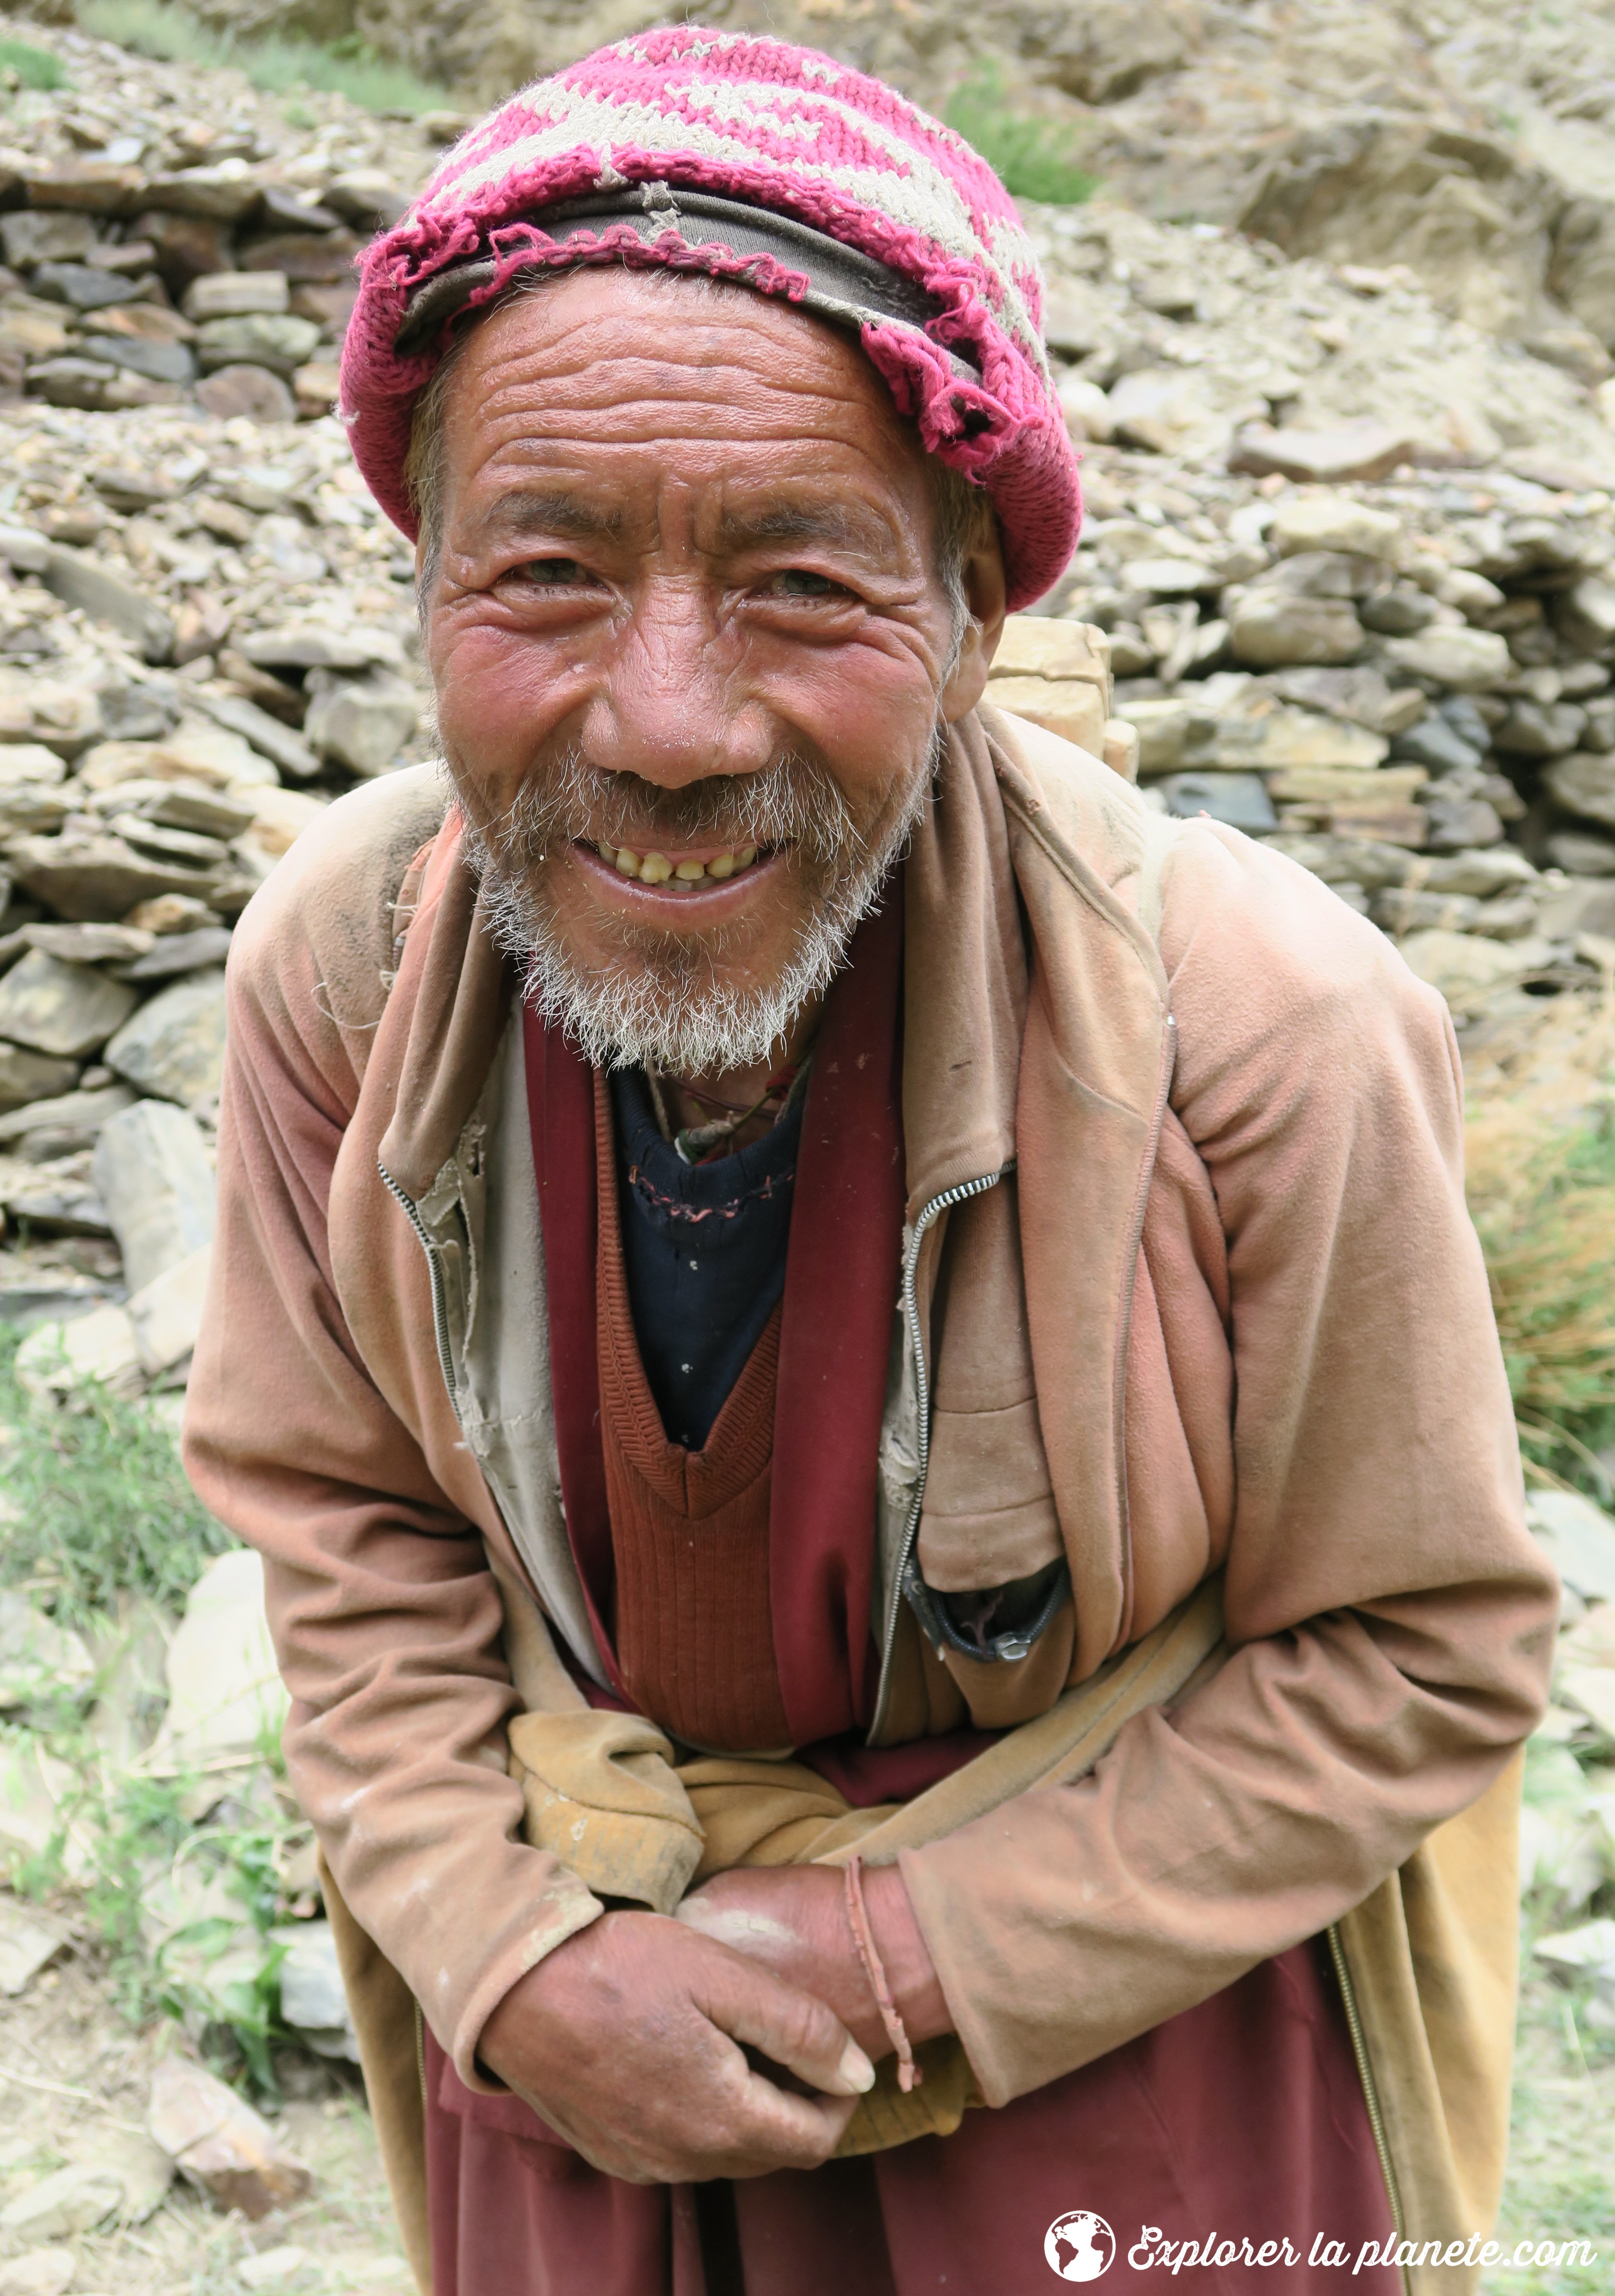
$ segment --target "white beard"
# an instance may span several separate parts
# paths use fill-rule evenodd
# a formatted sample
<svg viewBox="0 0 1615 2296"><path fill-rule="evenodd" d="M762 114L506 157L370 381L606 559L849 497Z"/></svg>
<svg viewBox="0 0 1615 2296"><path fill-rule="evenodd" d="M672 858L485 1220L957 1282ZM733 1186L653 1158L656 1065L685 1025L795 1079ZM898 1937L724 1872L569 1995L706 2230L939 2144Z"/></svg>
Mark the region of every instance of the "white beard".
<svg viewBox="0 0 1615 2296"><path fill-rule="evenodd" d="M799 793L772 775L755 775L721 810L726 836L763 846L800 841L830 880L803 922L782 971L774 980L739 988L715 976L723 939L679 945L672 963L663 954L673 936L657 935L658 954L632 952L603 969L582 965L556 928L549 902L506 863L510 844L564 836L565 783L582 770L575 759L562 774L562 787L542 806L543 825L521 819L522 801L488 833L467 821L466 857L483 882L483 906L497 945L524 968L524 994L546 1023L562 1028L590 1064L606 1069L642 1067L658 1074L692 1078L763 1067L786 1041L798 1017L840 970L859 922L879 906L881 890L929 800L932 775L922 772L904 805L871 844L857 834L841 799L804 808Z"/></svg>
<svg viewBox="0 0 1615 2296"><path fill-rule="evenodd" d="M515 929L514 954L526 947L526 995L545 1021L562 1027L591 1064L603 1067L644 1067L658 1074L692 1078L762 1067L786 1041L799 1015L840 971L858 922L876 906L886 872L884 856L879 872L868 869L807 922L782 975L775 981L739 989L709 976L680 979L647 964L604 972L580 970L564 943L543 933L530 938L519 921L523 905L506 886L491 904L496 934L508 949L506 918Z"/></svg>

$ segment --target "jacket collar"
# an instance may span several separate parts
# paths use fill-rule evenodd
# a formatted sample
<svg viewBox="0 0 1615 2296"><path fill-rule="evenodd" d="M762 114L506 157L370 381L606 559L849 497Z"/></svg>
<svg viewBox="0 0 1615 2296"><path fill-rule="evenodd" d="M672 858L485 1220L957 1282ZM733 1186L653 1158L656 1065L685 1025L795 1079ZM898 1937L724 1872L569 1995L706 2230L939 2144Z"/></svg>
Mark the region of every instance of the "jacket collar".
<svg viewBox="0 0 1615 2296"><path fill-rule="evenodd" d="M1013 1159L1017 1085L1028 1000L1028 967L1004 807L996 791L996 759L981 724L973 715L951 733L935 788L906 862L904 1121L910 1212L955 1181L1001 1169ZM381 1144L381 1162L411 1196L423 1195L452 1153L485 1084L515 995L515 967L498 952L463 848L464 815L453 806L422 866L400 972L410 996L411 1021L396 1080L394 1109Z"/></svg>
<svg viewBox="0 0 1615 2296"><path fill-rule="evenodd" d="M464 816L457 805L452 807L425 860L394 992L407 996L410 1021L393 1086L395 1104L378 1151L382 1167L413 1199L422 1196L452 1155L488 1079L516 989L514 968L498 951L463 849ZM398 906L407 906L407 886Z"/></svg>

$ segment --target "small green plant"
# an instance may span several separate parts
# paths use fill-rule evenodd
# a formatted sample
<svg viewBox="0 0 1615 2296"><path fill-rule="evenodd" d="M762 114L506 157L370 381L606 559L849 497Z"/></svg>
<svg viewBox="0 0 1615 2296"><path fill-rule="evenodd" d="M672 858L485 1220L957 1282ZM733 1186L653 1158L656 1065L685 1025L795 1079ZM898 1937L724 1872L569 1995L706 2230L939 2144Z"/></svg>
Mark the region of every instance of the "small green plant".
<svg viewBox="0 0 1615 2296"><path fill-rule="evenodd" d="M160 2014L182 2021L218 2071L275 2095L274 2048L292 2038L280 2018L279 1971L285 1950L271 1932L299 1903L287 1881L289 1852L308 1833L286 1788L277 1728L266 1718L253 1754L225 1775L156 1775L155 1753L112 1758L85 1703L106 1689L100 1677L93 1692L84 1684L29 1697L26 1718L0 1725L0 1793L32 1805L47 1796L37 1849L0 1860L0 1879L26 1898L50 1899L66 1886L78 1891L83 1929L98 1940L111 1992L122 2013L136 2024ZM103 1633L132 1594L176 1614L210 1559L235 1542L199 1505L184 1477L172 1436L144 1407L91 1388L78 1391L73 1407L35 1401L14 1375L19 1333L0 1335L0 1479L8 1505L0 1524L0 1581L52 1611L60 1624Z"/></svg>
<svg viewBox="0 0 1615 2296"><path fill-rule="evenodd" d="M255 2088L275 2093L272 2046L292 2038L280 2017L279 1972L285 1948L271 1933L284 1914L284 1874L289 1845L307 1830L266 1770L247 1776L244 1800L226 1797L200 1825L193 1812L208 1797L199 1773L154 1776L140 1766L110 1775L81 1720L45 1738L23 1726L0 1731L0 1751L25 1772L39 1756L71 1773L51 1836L37 1852L12 1859L3 1877L19 1895L44 1901L68 1881L70 1839L77 1854L81 1923L99 1941L110 1989L120 2013L134 2025L162 2014L184 2022L225 2073L245 2068Z"/></svg>
<svg viewBox="0 0 1615 2296"><path fill-rule="evenodd" d="M377 112L410 116L447 104L448 92L422 81L403 66L384 60L354 38L327 46L295 37L246 40L211 29L176 0L79 0L78 16L84 28L100 37L161 61L241 69L252 85L269 94L288 94L301 90L340 94L357 105ZM294 121L287 112L290 125L316 125L312 114Z"/></svg>
<svg viewBox="0 0 1615 2296"><path fill-rule="evenodd" d="M14 74L16 84L29 90L47 92L71 87L71 79L59 60L49 53L16 40L0 39L0 76Z"/></svg>
<svg viewBox="0 0 1615 2296"><path fill-rule="evenodd" d="M1562 1479L1587 1485L1606 1503L1613 1494L1609 1474L1594 1456L1615 1433L1615 1107L1603 1095L1540 1143L1504 1197L1489 1201L1477 1187L1475 1208L1523 1449ZM1472 1149L1472 1176L1479 1160Z"/></svg>
<svg viewBox="0 0 1615 2296"><path fill-rule="evenodd" d="M256 86L273 94L303 90L342 95L355 104L381 114L411 116L450 103L448 92L423 82L404 66L383 59L355 40L326 47L298 39L275 38L241 47L234 58Z"/></svg>
<svg viewBox="0 0 1615 2296"><path fill-rule="evenodd" d="M95 1840L95 1864L83 1900L87 1924L99 1934L106 1949L119 2007L134 2022L151 2012L152 1974L140 1931L141 1892L154 1869L179 1854L191 1830L184 1815L186 1779L151 1778L136 1771L120 1780L101 1804Z"/></svg>
<svg viewBox="0 0 1615 2296"><path fill-rule="evenodd" d="M120 1592L144 1594L176 1612L209 1560L236 1543L198 1502L184 1475L173 1438L145 1409L97 1390L86 1390L82 1410L36 1406L17 1383L13 1371L17 1334L0 1339L0 1417L9 1434L2 1456L9 1516L0 1532L0 1583L26 1589L63 1625L78 1628L116 1611Z"/></svg>
<svg viewBox="0 0 1615 2296"><path fill-rule="evenodd" d="M1091 198L1097 181L1078 164L1069 135L1052 121L1015 113L1006 98L998 65L984 58L954 93L945 110L944 119L992 166L1012 197L1058 205L1078 204Z"/></svg>
<svg viewBox="0 0 1615 2296"><path fill-rule="evenodd" d="M1607 2067L1570 1994L1532 1970L1528 1958L1522 1983L1507 2181L1495 2237L1509 2263L1482 2277L1484 2296L1608 2296L1610 2253L1615 2247L1615 2184L1611 2174L1611 2098ZM1529 2253L1547 2240L1562 2249L1578 2240L1594 2255L1553 2267L1513 2267L1517 2244L1526 2243Z"/></svg>
<svg viewBox="0 0 1615 2296"><path fill-rule="evenodd" d="M155 60L207 66L219 66L233 61L229 39L204 25L187 10L167 0L81 0L76 11L81 28L97 37Z"/></svg>

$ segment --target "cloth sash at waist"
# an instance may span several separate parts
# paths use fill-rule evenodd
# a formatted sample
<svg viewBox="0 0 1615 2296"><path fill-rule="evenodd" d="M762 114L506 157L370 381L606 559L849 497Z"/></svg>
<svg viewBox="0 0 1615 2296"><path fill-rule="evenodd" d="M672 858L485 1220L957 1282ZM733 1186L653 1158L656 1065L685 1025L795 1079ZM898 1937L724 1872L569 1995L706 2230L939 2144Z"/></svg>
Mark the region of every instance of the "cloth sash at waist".
<svg viewBox="0 0 1615 2296"><path fill-rule="evenodd" d="M909 1801L855 1809L819 1773L791 1760L697 1755L680 1761L668 1736L645 1717L591 1710L549 1647L532 1646L529 1664L545 1677L522 1686L537 1694L530 1708L510 1723L511 1772L524 1789L526 1840L554 1855L601 1897L625 1898L668 1915L691 1886L734 1867L844 1862L855 1853L873 1864L947 1834L1026 1791L1071 1782L1089 1772L1134 1713L1173 1702L1225 1659L1221 1579L1210 1579L1146 1636L1036 1718L1017 1727ZM946 2035L919 2051L925 2080L906 2096L897 2088L894 2059L883 2060L876 2088L863 2101L839 2148L842 2156L880 2150L924 2134L949 2135L976 2096L962 2044Z"/></svg>

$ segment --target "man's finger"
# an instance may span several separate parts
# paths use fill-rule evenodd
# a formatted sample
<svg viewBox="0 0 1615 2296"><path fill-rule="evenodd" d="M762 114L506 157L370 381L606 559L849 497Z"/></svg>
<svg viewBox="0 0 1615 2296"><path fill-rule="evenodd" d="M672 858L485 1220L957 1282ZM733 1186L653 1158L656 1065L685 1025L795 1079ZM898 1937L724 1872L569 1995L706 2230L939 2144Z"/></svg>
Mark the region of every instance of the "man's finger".
<svg viewBox="0 0 1615 2296"><path fill-rule="evenodd" d="M765 1968L727 1956L718 1968L703 1972L692 1988L692 1999L714 2025L739 2043L753 2047L828 2097L854 2098L868 2092L876 2081L873 2063L832 2012L811 1995L774 1978Z"/></svg>
<svg viewBox="0 0 1615 2296"><path fill-rule="evenodd" d="M727 2164L724 2173L733 2176L767 2173L778 2166L816 2168L832 2152L857 2109L857 2097L800 2096L778 2088L762 2074L747 2070L748 2125L744 2140L745 2158Z"/></svg>
<svg viewBox="0 0 1615 2296"><path fill-rule="evenodd" d="M857 2109L857 2098L802 2097L783 2090L750 2068L726 2035L713 2050L702 2052L705 2072L672 2124L629 2130L619 2126L597 2126L524 2095L538 2117L596 2169L632 2183L685 2183L720 2176L748 2177L783 2169L812 2170L832 2153Z"/></svg>

